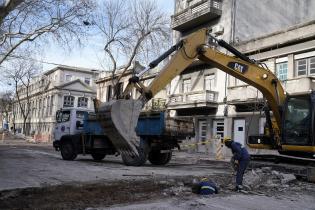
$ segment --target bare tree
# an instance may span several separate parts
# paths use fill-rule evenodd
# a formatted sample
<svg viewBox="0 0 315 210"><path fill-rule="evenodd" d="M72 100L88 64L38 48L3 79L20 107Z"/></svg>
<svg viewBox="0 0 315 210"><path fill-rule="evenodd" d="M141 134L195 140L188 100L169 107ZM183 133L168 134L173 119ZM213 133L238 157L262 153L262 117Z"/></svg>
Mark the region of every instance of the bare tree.
<svg viewBox="0 0 315 210"><path fill-rule="evenodd" d="M29 117L31 110L31 90L30 92L31 79L36 76L39 72L40 66L32 61L28 61L17 59L9 65L11 66L7 68L5 72L5 76L14 87L14 91L16 99L14 103L15 108L19 108L21 114L23 118L23 134L27 135L28 133L27 128L26 130L27 121Z"/></svg>
<svg viewBox="0 0 315 210"><path fill-rule="evenodd" d="M114 90L117 90L118 84L122 76L130 67L135 59L139 59L148 61L151 57L150 55L154 55L154 56L167 46L168 46L170 39L170 35L169 18L157 5L154 0L106 0L99 6L100 10L94 18L94 23L101 32L104 40L104 50L111 63L112 74ZM114 80L119 63L122 59L125 64L119 77Z"/></svg>
<svg viewBox="0 0 315 210"><path fill-rule="evenodd" d="M10 13L11 12L20 4L24 1L22 0L4 0L3 2L2 0L2 5L0 5L0 23L1 25L3 21Z"/></svg>
<svg viewBox="0 0 315 210"><path fill-rule="evenodd" d="M67 43L79 38L83 34L84 21L91 8L91 0L51 0L47 1L39 0L6 0L0 7L0 65L14 52L26 42L30 43L41 37L43 38L48 37L46 35L51 35L55 40Z"/></svg>

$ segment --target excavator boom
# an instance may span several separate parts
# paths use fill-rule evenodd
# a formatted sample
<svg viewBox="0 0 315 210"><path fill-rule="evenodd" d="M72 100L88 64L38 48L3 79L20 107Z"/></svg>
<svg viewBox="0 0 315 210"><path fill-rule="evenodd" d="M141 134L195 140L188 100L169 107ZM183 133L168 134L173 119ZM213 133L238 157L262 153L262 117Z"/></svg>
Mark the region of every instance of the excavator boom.
<svg viewBox="0 0 315 210"><path fill-rule="evenodd" d="M195 32L183 39L160 57L149 65L148 70L154 67L164 58L175 52L171 57L171 59L159 73L147 88L140 82L139 78L144 72L131 79L122 96L122 99L103 104L98 107L98 113L99 118L103 123L106 132L109 138L121 153L134 158L141 158L140 149L140 141L134 132L141 109L145 104L149 100L160 91L178 75L182 73L189 65L198 60L202 61L231 75L253 86L263 93L273 113L276 123L272 125L272 129L275 133L276 138L279 138L279 129L281 129L281 115L279 107L282 106L285 100L285 95L281 84L273 73L267 69L261 67L239 52L231 46L221 40L215 40L220 46L225 48L236 56L224 54L218 50L213 46L209 45L209 40L213 41L213 37L209 36L207 29L202 29ZM137 100L127 99L133 88L139 89L141 95Z"/></svg>

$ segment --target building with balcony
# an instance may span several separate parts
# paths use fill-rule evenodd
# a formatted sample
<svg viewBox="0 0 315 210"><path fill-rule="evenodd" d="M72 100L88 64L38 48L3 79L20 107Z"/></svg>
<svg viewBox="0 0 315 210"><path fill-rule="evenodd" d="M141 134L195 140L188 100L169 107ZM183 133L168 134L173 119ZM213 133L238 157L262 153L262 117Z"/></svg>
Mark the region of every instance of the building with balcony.
<svg viewBox="0 0 315 210"><path fill-rule="evenodd" d="M311 8L315 7L315 2L305 0L299 1L292 0L282 1L257 0L253 1L239 0L175 0L175 13L172 17L173 39L175 44L180 38L206 26L214 36L238 47L240 51L266 62L270 69L279 69L277 75L284 80L286 69L290 66L301 69L296 73L307 75L305 68L312 64L312 59L304 61L292 61L292 55L296 60L303 59L303 55L277 54L260 57L272 50L278 51L282 47L296 48L295 44L302 45L315 46L304 42L312 40L305 37L308 22L315 20L315 13ZM224 136L229 136L244 144L247 135L256 132L261 132L265 120L256 115L252 117L252 113L264 106L262 95L257 90L211 66L197 62L189 67L180 75L173 80L167 93L169 98L168 108L174 116L193 116L196 129L196 141L208 140L217 135ZM295 79L288 76L285 83L287 92L294 87L288 83L294 83ZM291 27L296 27L296 31L289 31ZM217 48L222 52L227 53L225 49ZM293 35L300 38L291 39ZM305 29L297 29L304 25ZM281 32L285 34L279 38Z"/></svg>
<svg viewBox="0 0 315 210"><path fill-rule="evenodd" d="M15 128L16 132L22 132L24 119L22 114L22 110L27 111L29 106L29 112L26 124L26 129L23 133L33 136L36 141L52 141L52 135L55 123L55 115L57 110L67 107L78 107L89 110L93 110L94 107L92 99L96 97L96 88L94 80L95 80L98 74L98 70L65 66L58 66L32 79L30 84L28 87L29 91L27 92L26 87L22 86L18 90L21 103L21 108L16 98L13 107L13 116L10 126ZM27 105L27 95L28 95L30 106Z"/></svg>
<svg viewBox="0 0 315 210"><path fill-rule="evenodd" d="M177 13L173 15L172 14L171 21L172 27L174 30L181 31L186 31L194 28L199 25L201 25L208 22L221 16L222 12L222 5L221 0L203 0L201 1L187 1L182 3L182 5L177 4Z"/></svg>
<svg viewBox="0 0 315 210"><path fill-rule="evenodd" d="M290 27L286 30L279 31L253 40L238 44L237 48L241 51L247 54L253 59L265 63L270 70L276 75L283 85L286 94L295 95L307 94L315 90L315 23L313 21L301 24ZM265 118L262 110L265 104L262 94L256 89L234 78L229 76L229 82L227 90L227 102L229 105L229 110L228 117L233 124L232 131L232 136L239 139L241 141L245 141L247 135L254 134L263 133ZM244 127L243 131L239 131L239 127Z"/></svg>

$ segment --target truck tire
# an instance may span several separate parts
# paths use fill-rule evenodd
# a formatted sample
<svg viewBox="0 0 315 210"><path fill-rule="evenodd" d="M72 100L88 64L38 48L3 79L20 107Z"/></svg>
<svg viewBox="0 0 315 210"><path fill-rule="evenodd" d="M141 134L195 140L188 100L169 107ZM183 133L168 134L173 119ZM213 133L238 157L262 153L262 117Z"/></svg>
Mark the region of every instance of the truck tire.
<svg viewBox="0 0 315 210"><path fill-rule="evenodd" d="M61 144L60 149L62 158L64 159L62 160L74 160L77 156L77 154L73 145L70 141L63 141Z"/></svg>
<svg viewBox="0 0 315 210"><path fill-rule="evenodd" d="M151 164L154 165L163 165L168 164L172 157L172 152L165 153L161 153L161 151L159 150L152 150L149 154L148 158Z"/></svg>
<svg viewBox="0 0 315 210"><path fill-rule="evenodd" d="M93 159L93 160L98 161L100 161L104 159L106 155L107 154L99 153L91 153L91 155Z"/></svg>

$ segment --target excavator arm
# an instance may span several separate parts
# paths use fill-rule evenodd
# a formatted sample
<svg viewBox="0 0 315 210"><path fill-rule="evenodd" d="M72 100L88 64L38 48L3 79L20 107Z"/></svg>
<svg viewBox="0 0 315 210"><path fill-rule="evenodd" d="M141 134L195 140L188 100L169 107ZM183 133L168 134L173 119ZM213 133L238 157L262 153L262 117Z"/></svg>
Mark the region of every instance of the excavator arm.
<svg viewBox="0 0 315 210"><path fill-rule="evenodd" d="M135 156L140 156L136 149L140 145L129 139L137 139L132 132L136 126L137 122L137 117L145 104L168 84L178 75L182 73L189 65L198 60L202 61L213 66L258 89L264 96L267 100L274 117L274 123L270 123L270 128L272 132L274 140L279 141L280 137L279 131L281 128L281 107L285 100L285 94L281 84L273 73L267 69L261 67L250 59L222 40L212 40L216 39L210 36L207 29L202 29L195 32L183 39L176 45L150 64L148 68L131 78L120 100L103 105L103 108L98 108L101 117L106 115L106 119L111 121L111 128L106 130L114 144L116 142L116 148L123 148L123 153L131 154ZM146 71L155 67L161 61L173 53L171 58L147 88L141 83L140 78ZM234 54L234 56L225 54L216 49L216 47L209 45L214 42ZM135 87L142 95L136 100L129 99L131 91ZM129 149L128 145L132 145L134 149ZM125 128L127 125L128 129Z"/></svg>
<svg viewBox="0 0 315 210"><path fill-rule="evenodd" d="M176 76L182 72L191 64L196 60L200 60L215 67L256 88L261 92L267 100L272 111L276 122L274 129L281 129L281 107L286 99L283 87L275 75L269 70L258 65L243 55L231 46L219 39L219 44L223 42L222 46L233 52L238 52L235 54L242 55L240 58L222 53L212 46L206 44L209 37L206 29L202 29L182 40L182 45L173 56L169 62L147 88L143 88L143 92L147 95L146 99L149 99L155 95L165 87Z"/></svg>

